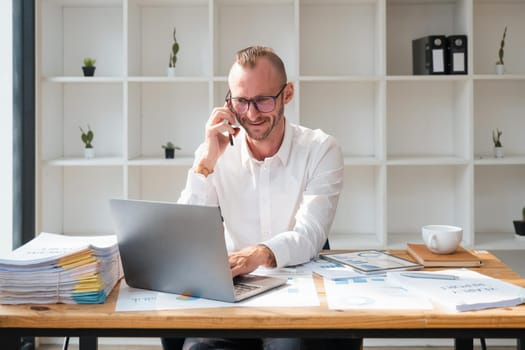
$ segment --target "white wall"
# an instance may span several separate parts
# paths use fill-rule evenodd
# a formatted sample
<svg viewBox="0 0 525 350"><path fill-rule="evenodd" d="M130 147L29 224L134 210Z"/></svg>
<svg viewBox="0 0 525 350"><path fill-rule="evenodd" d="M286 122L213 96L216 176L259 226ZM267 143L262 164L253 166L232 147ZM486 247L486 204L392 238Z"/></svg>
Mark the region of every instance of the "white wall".
<svg viewBox="0 0 525 350"><path fill-rule="evenodd" d="M12 88L12 0L0 0L0 52L3 52L0 56L0 166L0 255L4 254L11 251L12 243L12 195L13 191L12 174L12 149L13 145L12 132L12 120L13 114L12 101L13 101Z"/></svg>

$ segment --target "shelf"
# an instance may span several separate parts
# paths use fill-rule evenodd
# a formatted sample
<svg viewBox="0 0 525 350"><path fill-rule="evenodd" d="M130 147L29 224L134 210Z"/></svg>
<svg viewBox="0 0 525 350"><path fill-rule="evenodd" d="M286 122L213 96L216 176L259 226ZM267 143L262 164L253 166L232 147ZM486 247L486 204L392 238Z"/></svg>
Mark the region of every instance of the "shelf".
<svg viewBox="0 0 525 350"><path fill-rule="evenodd" d="M90 159L69 157L67 158L56 159L44 161L46 165L53 166L63 167L76 166L121 166L125 164L125 162L122 158L114 157L97 157Z"/></svg>
<svg viewBox="0 0 525 350"><path fill-rule="evenodd" d="M343 150L345 157L367 157L380 158L380 137L378 133L380 122L380 88L376 82L345 82L339 81L335 83L323 82L301 82L300 87L300 124L314 129L319 128L337 138ZM318 118L323 115L329 115L331 118Z"/></svg>
<svg viewBox="0 0 525 350"><path fill-rule="evenodd" d="M211 52L209 23L208 19L209 11L207 1L141 1L129 0L127 17L128 63L128 75L132 77L166 77L168 64L173 40L173 29L176 28L176 37L181 49L177 55L176 72L176 79L183 77L207 77L211 75L212 57Z"/></svg>
<svg viewBox="0 0 525 350"><path fill-rule="evenodd" d="M295 2L290 0L262 2L258 1L219 1L214 2L214 34L217 39L214 46L214 63L213 67L214 75L228 76L235 53L240 49L256 43L272 47L286 63L287 75L297 77L299 70L297 65L298 61L297 42L295 11Z"/></svg>
<svg viewBox="0 0 525 350"><path fill-rule="evenodd" d="M474 80L492 80L496 81L515 80L525 80L525 74L505 74L501 75L491 74L477 74L473 76Z"/></svg>
<svg viewBox="0 0 525 350"><path fill-rule="evenodd" d="M474 142L474 153L477 155L486 155L493 154L493 150L492 131L499 128L503 133L501 137L501 141L504 147L505 154L511 159L515 157L525 156L525 144L523 136L523 130L525 130L525 102L524 98L525 94L525 80L503 80L482 80L474 81L473 88L474 99L476 102L474 105L474 126L473 130Z"/></svg>
<svg viewBox="0 0 525 350"><path fill-rule="evenodd" d="M169 84L154 82L133 82L128 85L128 154L131 159L138 157L160 157L164 154L161 146L169 141L182 149L176 153L181 157L191 157L198 146L204 139L204 127L209 115L209 87L207 83L201 82L192 82L181 84Z"/></svg>
<svg viewBox="0 0 525 350"><path fill-rule="evenodd" d="M319 75L324 76L373 76L382 73L379 64L382 54L378 39L380 35L379 14L379 4L375 1L345 1L318 1L299 2L299 45L301 62L300 69L300 75L305 76ZM321 60L319 53L328 53ZM352 43L347 45L340 43Z"/></svg>
<svg viewBox="0 0 525 350"><path fill-rule="evenodd" d="M158 76L132 76L128 77L128 82L158 83L187 83L204 82L208 82L209 78L205 77L200 77L196 76L194 77L186 76L180 77L174 76L176 77Z"/></svg>
<svg viewBox="0 0 525 350"><path fill-rule="evenodd" d="M481 74L491 74L495 73L495 63L498 58L499 45L506 25L508 28L505 44L505 54L504 58L506 74L503 76L512 75L521 75L525 74L525 67L522 62L525 62L525 48L519 38L523 38L525 34L525 23L522 18L525 18L525 1L521 0L517 1L502 1L493 0L489 1L473 1L473 24L474 34L472 44L474 55L474 71L476 75Z"/></svg>
<svg viewBox="0 0 525 350"><path fill-rule="evenodd" d="M434 1L424 1L388 0L386 4L386 35L387 75L392 76L412 75L412 40L429 35L469 34L469 19L470 1L464 0Z"/></svg>
<svg viewBox="0 0 525 350"><path fill-rule="evenodd" d="M420 75L416 76L412 75L390 75L386 77L386 81L399 82L438 82L442 81L446 82L455 81L467 81L471 78L466 75Z"/></svg>
<svg viewBox="0 0 525 350"><path fill-rule="evenodd" d="M349 76L303 76L298 77L300 82L366 82L377 82L381 81L381 76L355 76L357 75Z"/></svg>
<svg viewBox="0 0 525 350"><path fill-rule="evenodd" d="M88 57L96 58L96 76L109 77L122 77L124 73L122 68L123 56L123 10L121 1L59 1L42 1L39 8L41 18L51 19L41 21L41 29L37 31L41 49L41 55L40 70L44 76L82 76L83 58Z"/></svg>
<svg viewBox="0 0 525 350"><path fill-rule="evenodd" d="M135 158L128 161L128 166L186 166L190 167L193 163L193 158L189 157L178 157L173 159L155 158L148 157L140 158Z"/></svg>
<svg viewBox="0 0 525 350"><path fill-rule="evenodd" d="M438 157L434 156L418 157L391 156L390 156L387 160L387 165L393 166L397 166L424 165L466 165L470 162L468 160L456 157Z"/></svg>
<svg viewBox="0 0 525 350"><path fill-rule="evenodd" d="M123 83L126 79L123 77L106 77L96 76L92 77L72 76L59 76L55 77L42 77L43 82L56 83Z"/></svg>
<svg viewBox="0 0 525 350"><path fill-rule="evenodd" d="M522 250L525 249L525 240L523 237L519 237L513 232L489 233L476 233L476 240L475 249L482 249L491 251L496 250L507 250L518 249Z"/></svg>
<svg viewBox="0 0 525 350"><path fill-rule="evenodd" d="M387 86L387 128L386 132L387 144L387 159L401 155L408 157L453 157L463 159L469 159L469 147L468 138L471 85L466 81L462 80L452 81L439 79L439 81L388 81Z"/></svg>
<svg viewBox="0 0 525 350"><path fill-rule="evenodd" d="M37 6L37 174L37 227L40 231L95 234L113 232L107 209L108 197L176 201L185 184L187 172L193 164L194 151L204 140L204 127L214 107L223 105L228 88L228 75L236 50L254 44L272 46L285 62L289 81L294 82L295 96L285 109L287 121L333 134L342 148L344 160L344 185L329 240L334 249L403 249L408 241L419 241L421 226L432 223L458 225L464 229L464 246L486 249L525 249L525 244L514 239L512 221L522 211L525 186L525 48L518 39L525 37L525 0L195 0L39 0ZM465 34L468 38L468 75L412 76L411 40L433 34ZM84 159L79 127L89 127L94 131L95 159ZM494 64L505 24L509 27L505 45L506 74L494 75ZM174 26L180 47L175 76L166 76ZM493 129L503 130L504 159L493 158ZM97 59L95 77L83 77L81 69L84 56ZM164 159L162 145L169 141L182 148L173 160Z"/></svg>
<svg viewBox="0 0 525 350"><path fill-rule="evenodd" d="M504 158L496 158L492 155L482 155L484 156L479 155L475 156L474 164L477 165L525 165L525 156L519 156L505 155Z"/></svg>
<svg viewBox="0 0 525 350"><path fill-rule="evenodd" d="M522 217L522 209L525 205L525 187L523 184L525 177L525 164L515 165L494 165L475 166L474 191L474 206L475 230L480 233L489 232L515 232L512 221ZM476 246L479 239L478 235L476 235Z"/></svg>
<svg viewBox="0 0 525 350"><path fill-rule="evenodd" d="M382 162L380 159L373 157L368 157L362 156L364 157L344 157L344 165L347 166L377 166L382 164Z"/></svg>

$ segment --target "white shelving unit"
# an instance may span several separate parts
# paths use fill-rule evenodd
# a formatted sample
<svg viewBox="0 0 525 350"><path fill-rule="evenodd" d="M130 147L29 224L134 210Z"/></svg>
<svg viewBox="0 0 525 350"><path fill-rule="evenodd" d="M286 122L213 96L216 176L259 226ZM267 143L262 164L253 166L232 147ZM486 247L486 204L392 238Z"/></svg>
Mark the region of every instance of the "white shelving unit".
<svg viewBox="0 0 525 350"><path fill-rule="evenodd" d="M330 239L333 248L404 248L407 241L420 241L420 227L434 222L464 227L464 246L485 249L525 249L525 241L514 238L512 220L518 218L525 203L525 47L521 38L525 37L525 0L139 0L39 0L37 16L38 177L37 230L73 234L100 234L112 232L107 199L114 197L175 201L181 193L195 148L202 142L205 123L213 106L222 105L227 91L227 75L236 50L254 44L272 46L283 58L297 94L285 112L288 120L314 128L321 128L339 139L345 158L345 185ZM468 75L415 76L411 75L411 39L433 34L464 34L468 35ZM165 75L174 25L181 48L175 78ZM96 159L84 159L79 126L93 128ZM494 75L494 66L504 26L508 28L505 50L506 75ZM493 158L491 132L496 128L503 129L504 159ZM80 69L84 56L97 58L95 78L84 78ZM182 148L175 160L164 160L161 145L170 140Z"/></svg>

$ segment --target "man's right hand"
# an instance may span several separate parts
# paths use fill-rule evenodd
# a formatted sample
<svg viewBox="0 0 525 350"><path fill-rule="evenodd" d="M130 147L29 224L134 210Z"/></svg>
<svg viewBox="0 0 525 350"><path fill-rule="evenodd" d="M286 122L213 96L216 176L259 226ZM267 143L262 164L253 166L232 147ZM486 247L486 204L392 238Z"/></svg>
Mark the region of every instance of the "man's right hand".
<svg viewBox="0 0 525 350"><path fill-rule="evenodd" d="M202 156L198 163L198 165L206 168L211 172L214 168L218 159L224 152L229 143L229 137L222 133L227 132L235 137L240 131L240 129L231 126L236 124L235 115L231 112L226 103L224 106L214 108L206 124L205 133L205 147L208 148L203 151Z"/></svg>

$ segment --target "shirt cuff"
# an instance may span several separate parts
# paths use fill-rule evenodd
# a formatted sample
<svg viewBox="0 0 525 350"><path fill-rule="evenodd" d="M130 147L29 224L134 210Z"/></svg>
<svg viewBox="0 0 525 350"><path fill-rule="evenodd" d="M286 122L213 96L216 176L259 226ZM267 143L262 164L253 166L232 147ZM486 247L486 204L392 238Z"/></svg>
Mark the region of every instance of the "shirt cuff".
<svg viewBox="0 0 525 350"><path fill-rule="evenodd" d="M262 242L261 243L269 248L273 252L275 259L276 264L276 268L280 268L286 266L290 260L290 254L289 249L286 243L277 237L270 240Z"/></svg>
<svg viewBox="0 0 525 350"><path fill-rule="evenodd" d="M201 205L206 204L210 177L206 177L202 174L195 172L192 167L188 172L187 180L185 188L182 192L178 203L194 204Z"/></svg>

